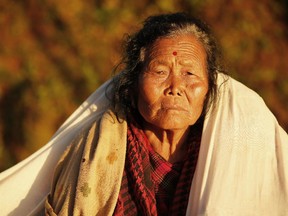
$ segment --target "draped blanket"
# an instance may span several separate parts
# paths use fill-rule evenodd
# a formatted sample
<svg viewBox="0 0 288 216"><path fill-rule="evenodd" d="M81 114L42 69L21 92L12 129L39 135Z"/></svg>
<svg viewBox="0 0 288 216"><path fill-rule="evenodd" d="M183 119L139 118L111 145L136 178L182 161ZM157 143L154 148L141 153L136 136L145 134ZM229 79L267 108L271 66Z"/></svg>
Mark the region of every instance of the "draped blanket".
<svg viewBox="0 0 288 216"><path fill-rule="evenodd" d="M190 193L190 200L186 215L201 215L226 216L259 215L263 216L276 215L288 215L288 138L287 134L279 125L277 121L265 104L261 97L253 91L242 84L230 78L224 83L225 77L219 75L218 82L220 93L218 103L215 109L208 113L204 125L198 162Z"/></svg>
<svg viewBox="0 0 288 216"><path fill-rule="evenodd" d="M197 165L191 187L186 215L236 216L249 215L288 215L288 135L280 126L261 98L253 91L235 80L219 74L218 78L219 96L217 104L205 117L200 148ZM116 205L120 189L124 166L126 151L127 124L125 120L117 121L113 112L109 108L109 102L105 96L106 83L91 96L63 125L49 143L37 152L22 162L0 174L0 197L1 215L37 215L44 214L44 202L50 190L46 203L47 215L112 215Z"/></svg>

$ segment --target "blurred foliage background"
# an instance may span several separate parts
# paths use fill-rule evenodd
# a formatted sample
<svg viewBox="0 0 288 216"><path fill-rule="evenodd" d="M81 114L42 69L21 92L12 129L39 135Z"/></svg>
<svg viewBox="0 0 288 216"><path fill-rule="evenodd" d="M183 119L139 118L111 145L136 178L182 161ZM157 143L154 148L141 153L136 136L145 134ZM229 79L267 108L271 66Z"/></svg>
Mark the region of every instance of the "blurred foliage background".
<svg viewBox="0 0 288 216"><path fill-rule="evenodd" d="M204 19L212 28L222 48L225 61L231 75L259 93L263 98L284 129L288 132L288 6L286 0L264 0L260 1L250 0L145 0L138 1L132 0L60 0L1 0L0 5L0 154L0 171L8 168L31 154L44 145L63 122L95 89L110 77L113 67L120 60L121 52L121 42L125 33L132 33L137 30L145 17L159 13L185 11Z"/></svg>

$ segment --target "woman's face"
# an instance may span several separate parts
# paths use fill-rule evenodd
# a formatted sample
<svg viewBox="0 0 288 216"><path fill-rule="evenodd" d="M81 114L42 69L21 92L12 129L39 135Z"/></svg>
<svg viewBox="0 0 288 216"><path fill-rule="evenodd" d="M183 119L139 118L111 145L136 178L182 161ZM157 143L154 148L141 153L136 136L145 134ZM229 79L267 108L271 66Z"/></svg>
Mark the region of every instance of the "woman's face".
<svg viewBox="0 0 288 216"><path fill-rule="evenodd" d="M145 66L143 71L139 76L139 81L138 110L148 125L161 129L168 130L186 130L189 126L194 124L201 115L206 94L208 90L208 82L206 62L206 53L203 46L194 36L188 35L185 35L172 38L165 38L157 40L150 49L146 51L144 59Z"/></svg>

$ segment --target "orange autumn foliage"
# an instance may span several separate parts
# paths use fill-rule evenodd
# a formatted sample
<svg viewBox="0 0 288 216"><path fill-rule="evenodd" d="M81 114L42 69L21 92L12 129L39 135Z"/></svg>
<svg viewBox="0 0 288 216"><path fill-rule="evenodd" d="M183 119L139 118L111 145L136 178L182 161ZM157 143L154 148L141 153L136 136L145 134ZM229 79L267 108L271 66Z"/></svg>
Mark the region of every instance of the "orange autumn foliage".
<svg viewBox="0 0 288 216"><path fill-rule="evenodd" d="M287 17L288 11L287 2L264 0L260 2L247 0L217 0L213 1L207 0L200 1L182 0L174 1L158 0L128 1L114 0L93 0L83 1L79 0L67 1L46 0L40 1L33 0L19 1L2 0L0 4L0 109L0 171L13 165L31 154L45 144L61 124L97 87L111 76L113 65L117 64L121 56L121 42L125 33L133 33L148 15L165 12L185 11L204 19L210 24L221 45L229 74L255 90L261 95L284 129L288 132L288 21Z"/></svg>

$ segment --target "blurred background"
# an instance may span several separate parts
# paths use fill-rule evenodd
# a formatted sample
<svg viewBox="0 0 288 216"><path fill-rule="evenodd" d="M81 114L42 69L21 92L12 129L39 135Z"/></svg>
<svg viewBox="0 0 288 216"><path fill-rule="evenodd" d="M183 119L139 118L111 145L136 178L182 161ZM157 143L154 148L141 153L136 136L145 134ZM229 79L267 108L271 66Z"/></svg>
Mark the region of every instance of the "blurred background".
<svg viewBox="0 0 288 216"><path fill-rule="evenodd" d="M96 88L111 77L113 66L120 61L122 41L125 33L132 33L137 30L145 17L159 13L185 11L204 19L212 28L222 48L226 65L229 69L229 74L256 91L263 97L267 105L277 118L281 126L288 132L288 5L286 0L176 0L172 1L166 0L85 0L0 0L0 7L0 172L8 168L30 155L45 144L64 121Z"/></svg>

